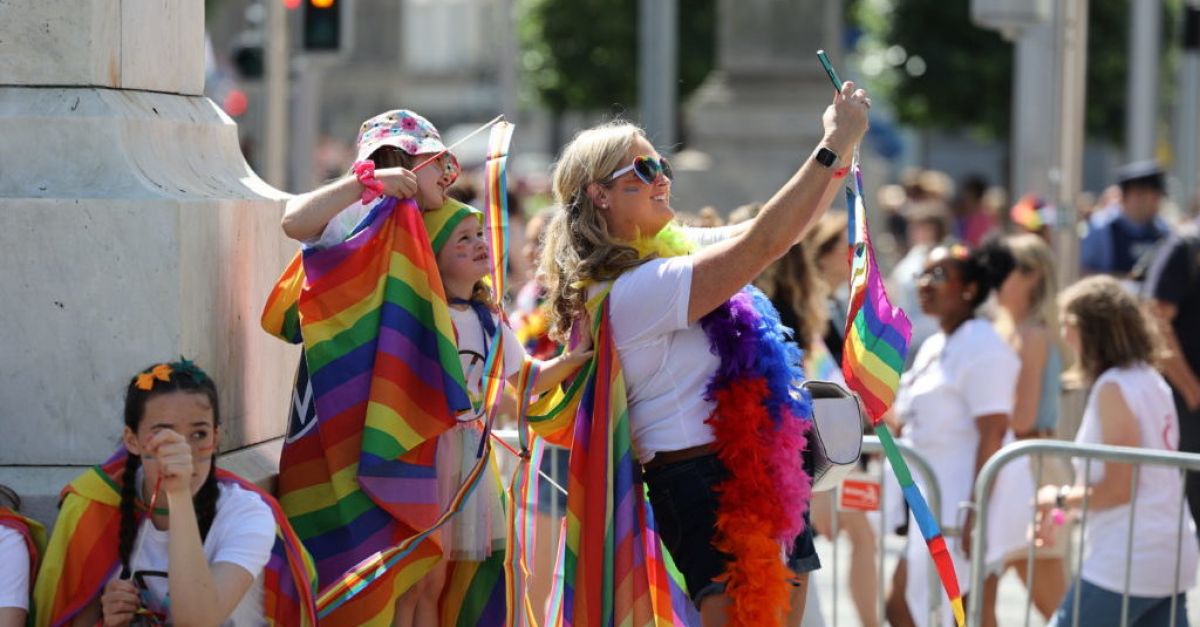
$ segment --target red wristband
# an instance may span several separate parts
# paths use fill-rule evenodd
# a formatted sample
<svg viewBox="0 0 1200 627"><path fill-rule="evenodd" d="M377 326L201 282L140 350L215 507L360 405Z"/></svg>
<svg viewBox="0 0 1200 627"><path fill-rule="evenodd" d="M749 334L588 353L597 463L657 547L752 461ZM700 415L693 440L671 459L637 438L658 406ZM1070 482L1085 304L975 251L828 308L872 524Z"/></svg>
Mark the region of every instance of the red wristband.
<svg viewBox="0 0 1200 627"><path fill-rule="evenodd" d="M840 179L845 177L848 173L850 169L850 166L844 166L844 167L834 170L832 177L834 179Z"/></svg>

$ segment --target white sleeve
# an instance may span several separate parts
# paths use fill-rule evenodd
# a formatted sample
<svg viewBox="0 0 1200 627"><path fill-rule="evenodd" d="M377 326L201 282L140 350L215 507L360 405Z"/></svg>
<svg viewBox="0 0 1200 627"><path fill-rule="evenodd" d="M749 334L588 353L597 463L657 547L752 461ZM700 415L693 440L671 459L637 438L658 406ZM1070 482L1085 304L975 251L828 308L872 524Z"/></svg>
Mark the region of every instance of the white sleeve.
<svg viewBox="0 0 1200 627"><path fill-rule="evenodd" d="M509 325L503 322L498 322L501 327L503 335L504 353L504 377L508 378L519 372L523 364L526 354L525 350L519 339Z"/></svg>
<svg viewBox="0 0 1200 627"><path fill-rule="evenodd" d="M218 513L223 523L220 536L211 561L214 564L220 562L230 563L242 567L256 579L269 560L275 542L276 526L270 507L255 493L239 488L231 488L233 494L220 505L222 510Z"/></svg>
<svg viewBox="0 0 1200 627"><path fill-rule="evenodd" d="M734 236L735 232L741 225L729 225L718 227L682 227L683 232L686 237L698 247L703 248L721 242Z"/></svg>
<svg viewBox="0 0 1200 627"><path fill-rule="evenodd" d="M30 566L28 550L23 537L15 530L0 526L0 564L4 564L0 569L0 608L13 607L28 610L30 587L29 574Z"/></svg>
<svg viewBox="0 0 1200 627"><path fill-rule="evenodd" d="M624 274L615 281L610 296L610 313L612 320L614 337L618 346L627 346L687 328L693 259L690 255L652 260Z"/></svg>
<svg viewBox="0 0 1200 627"><path fill-rule="evenodd" d="M341 211L328 222L320 236L312 239L301 241L305 248L328 248L344 242L366 215L374 204L367 206L357 201Z"/></svg>
<svg viewBox="0 0 1200 627"><path fill-rule="evenodd" d="M988 350L976 356L962 371L959 376L959 386L969 411L970 418L974 419L985 415L1000 414L1011 415L1015 400L1016 384L1020 367L1019 359L1006 347L1000 347L1004 350Z"/></svg>

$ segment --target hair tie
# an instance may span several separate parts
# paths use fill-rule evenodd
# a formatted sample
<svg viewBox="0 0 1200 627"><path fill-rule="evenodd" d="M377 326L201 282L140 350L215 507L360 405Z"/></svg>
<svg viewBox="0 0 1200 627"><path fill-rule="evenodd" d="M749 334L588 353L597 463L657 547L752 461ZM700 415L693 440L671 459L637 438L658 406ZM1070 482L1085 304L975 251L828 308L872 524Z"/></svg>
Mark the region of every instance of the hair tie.
<svg viewBox="0 0 1200 627"><path fill-rule="evenodd" d="M375 177L375 163L371 160L364 160L353 163L353 171L358 181L364 188L361 197L361 204L366 205L384 194L384 184Z"/></svg>

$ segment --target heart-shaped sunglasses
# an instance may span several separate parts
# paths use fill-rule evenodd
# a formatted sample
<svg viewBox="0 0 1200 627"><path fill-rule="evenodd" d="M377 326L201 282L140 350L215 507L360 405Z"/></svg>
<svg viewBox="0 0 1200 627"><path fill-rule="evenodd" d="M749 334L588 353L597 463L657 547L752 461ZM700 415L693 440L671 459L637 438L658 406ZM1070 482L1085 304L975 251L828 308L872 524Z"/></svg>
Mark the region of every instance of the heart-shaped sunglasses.
<svg viewBox="0 0 1200 627"><path fill-rule="evenodd" d="M673 171L666 158L661 157L657 158L646 156L637 156L630 165L621 168L614 172L604 180L610 182L631 171L645 184L650 185L654 183L660 174L669 180L673 180Z"/></svg>

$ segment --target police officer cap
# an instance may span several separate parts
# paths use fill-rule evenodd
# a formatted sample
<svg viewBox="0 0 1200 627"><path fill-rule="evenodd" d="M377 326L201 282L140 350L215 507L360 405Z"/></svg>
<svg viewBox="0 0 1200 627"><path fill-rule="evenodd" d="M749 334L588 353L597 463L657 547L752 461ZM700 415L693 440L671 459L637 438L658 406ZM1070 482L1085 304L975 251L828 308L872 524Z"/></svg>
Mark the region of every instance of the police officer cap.
<svg viewBox="0 0 1200 627"><path fill-rule="evenodd" d="M1160 191L1164 190L1164 172L1157 162L1150 160L1144 160L1130 163L1122 166L1115 171L1118 185L1124 190L1134 186L1147 187L1152 187Z"/></svg>

